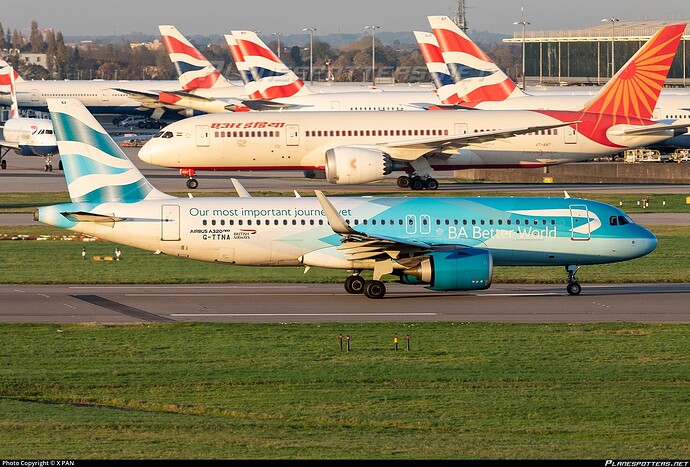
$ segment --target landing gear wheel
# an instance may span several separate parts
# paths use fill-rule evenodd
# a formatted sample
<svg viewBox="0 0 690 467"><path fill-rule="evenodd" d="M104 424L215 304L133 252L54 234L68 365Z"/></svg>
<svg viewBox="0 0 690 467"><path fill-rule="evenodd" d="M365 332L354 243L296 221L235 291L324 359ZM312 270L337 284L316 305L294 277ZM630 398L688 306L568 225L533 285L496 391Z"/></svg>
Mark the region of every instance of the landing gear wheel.
<svg viewBox="0 0 690 467"><path fill-rule="evenodd" d="M410 185L411 181L410 177L406 176L399 176L397 180L397 186L401 188L408 188Z"/></svg>
<svg viewBox="0 0 690 467"><path fill-rule="evenodd" d="M375 280L371 280L365 282L364 289L364 295L369 298L375 299L379 299L384 297L386 290L385 285L381 281Z"/></svg>
<svg viewBox="0 0 690 467"><path fill-rule="evenodd" d="M579 283L575 282L574 282L567 284L567 291L569 295L579 295L582 289Z"/></svg>
<svg viewBox="0 0 690 467"><path fill-rule="evenodd" d="M63 170L63 164L61 160L59 162L59 170Z"/></svg>
<svg viewBox="0 0 690 467"><path fill-rule="evenodd" d="M361 276L357 275L353 275L348 277L345 281L345 289L348 293L353 294L360 294L364 292L365 280Z"/></svg>
<svg viewBox="0 0 690 467"><path fill-rule="evenodd" d="M421 178L417 177L411 179L410 185L410 189L414 191L418 191L423 189L424 187L424 182Z"/></svg>
<svg viewBox="0 0 690 467"><path fill-rule="evenodd" d="M425 189L430 190L435 190L438 188L439 184L437 180L433 178L428 178L425 182L424 187Z"/></svg>
<svg viewBox="0 0 690 467"><path fill-rule="evenodd" d="M186 184L188 188L192 189L196 189L198 186L198 182L196 179L192 178L191 178L187 180Z"/></svg>
<svg viewBox="0 0 690 467"><path fill-rule="evenodd" d="M53 169L52 164L49 164L47 167L48 171L51 172L52 172Z"/></svg>
<svg viewBox="0 0 690 467"><path fill-rule="evenodd" d="M7 165L5 160L3 160L0 162L0 166L2 170L5 170Z"/></svg>

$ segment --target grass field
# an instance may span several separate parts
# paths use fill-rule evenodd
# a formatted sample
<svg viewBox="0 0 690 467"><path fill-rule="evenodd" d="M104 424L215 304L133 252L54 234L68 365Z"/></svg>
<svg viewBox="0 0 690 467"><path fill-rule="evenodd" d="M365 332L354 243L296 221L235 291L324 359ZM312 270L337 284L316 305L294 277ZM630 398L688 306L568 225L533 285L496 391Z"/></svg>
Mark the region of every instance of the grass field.
<svg viewBox="0 0 690 467"><path fill-rule="evenodd" d="M689 325L615 323L611 324L545 325L459 323L330 323L322 324L187 324L120 326L64 325L0 325L0 459L607 459L688 459L688 420L690 360ZM339 351L338 334L351 335L351 352ZM393 351L392 337L397 332L401 337L399 351ZM411 351L405 350L405 334L410 334Z"/></svg>

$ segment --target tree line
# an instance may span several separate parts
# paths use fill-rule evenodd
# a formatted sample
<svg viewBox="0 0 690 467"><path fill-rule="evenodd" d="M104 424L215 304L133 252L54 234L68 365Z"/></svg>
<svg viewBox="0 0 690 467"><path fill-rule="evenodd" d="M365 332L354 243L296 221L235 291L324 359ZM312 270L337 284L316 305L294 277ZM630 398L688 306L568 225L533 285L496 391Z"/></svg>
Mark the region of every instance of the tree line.
<svg viewBox="0 0 690 467"><path fill-rule="evenodd" d="M175 79L177 75L164 47L156 49L130 43L126 38L105 43L95 40L66 45L62 32L49 29L42 31L36 21L31 21L31 33L27 39L18 29L5 29L0 22L0 51L5 51L5 58L24 79L120 79L127 80L150 79ZM372 65L372 46L375 53L375 71L377 80L401 83L431 82L431 78L417 45L396 43L388 46L377 39L374 46L370 37L364 36L355 41L336 48L317 38L312 39L313 51L308 50L309 42L304 46L281 47L280 59L304 80L309 80L311 70L314 81L361 82L371 81ZM224 44L196 45L202 54L227 78L232 80L240 78L228 47ZM479 46L502 68L508 71L517 70L521 57L519 48L513 45L498 43ZM23 62L16 52L46 54L46 66ZM278 41L271 41L266 44L277 54Z"/></svg>

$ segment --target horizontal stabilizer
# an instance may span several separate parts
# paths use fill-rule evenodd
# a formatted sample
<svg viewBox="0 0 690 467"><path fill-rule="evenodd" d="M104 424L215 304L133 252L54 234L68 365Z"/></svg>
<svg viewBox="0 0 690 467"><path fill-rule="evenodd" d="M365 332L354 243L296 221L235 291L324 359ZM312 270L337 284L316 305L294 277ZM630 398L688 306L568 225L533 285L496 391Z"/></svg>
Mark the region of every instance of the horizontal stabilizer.
<svg viewBox="0 0 690 467"><path fill-rule="evenodd" d="M113 216L97 214L87 212L79 211L74 211L70 212L66 212L60 213L66 218L74 222L89 222L106 223L119 222L125 220L124 218Z"/></svg>
<svg viewBox="0 0 690 467"><path fill-rule="evenodd" d="M269 110L276 110L295 109L305 107L301 105L299 105L282 103L268 100L253 99L251 100L243 100L242 104L252 110L262 111Z"/></svg>

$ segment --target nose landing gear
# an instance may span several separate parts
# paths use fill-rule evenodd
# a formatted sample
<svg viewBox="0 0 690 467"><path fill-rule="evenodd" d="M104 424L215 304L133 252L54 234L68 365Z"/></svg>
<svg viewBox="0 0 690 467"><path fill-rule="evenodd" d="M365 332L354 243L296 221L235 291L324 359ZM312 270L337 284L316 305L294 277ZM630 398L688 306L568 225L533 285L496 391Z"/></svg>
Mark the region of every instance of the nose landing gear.
<svg viewBox="0 0 690 467"><path fill-rule="evenodd" d="M569 295L579 295L582 289L581 285L578 282L577 278L576 273L580 266L573 265L566 266L568 284L566 289Z"/></svg>

